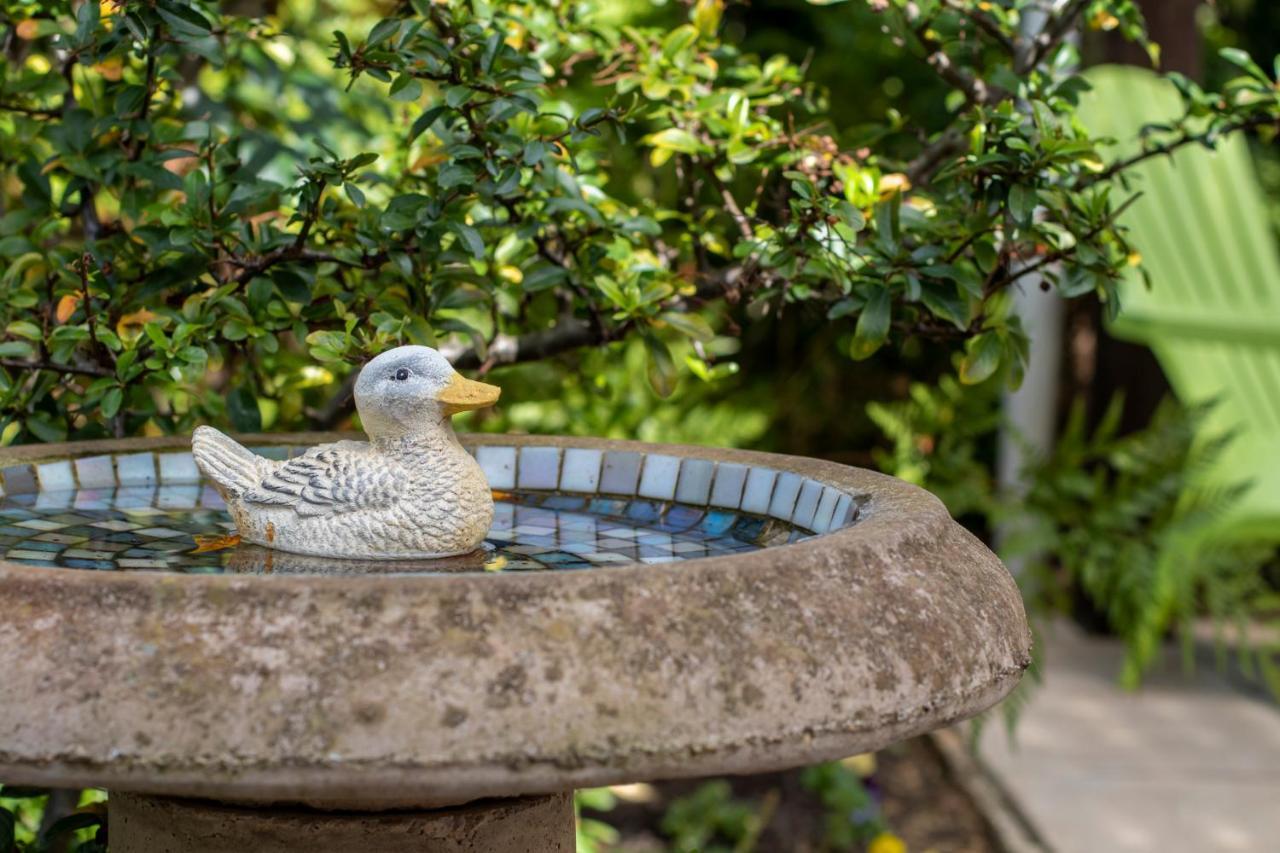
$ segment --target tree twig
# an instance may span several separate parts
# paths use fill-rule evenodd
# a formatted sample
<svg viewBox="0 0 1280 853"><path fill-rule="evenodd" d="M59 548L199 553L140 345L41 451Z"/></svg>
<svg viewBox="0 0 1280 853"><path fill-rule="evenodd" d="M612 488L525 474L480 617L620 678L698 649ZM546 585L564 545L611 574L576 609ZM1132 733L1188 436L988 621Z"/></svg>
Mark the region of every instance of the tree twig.
<svg viewBox="0 0 1280 853"><path fill-rule="evenodd" d="M1041 63L1048 55L1068 34L1091 0L1070 0L1060 13L1047 23L1033 40L1032 46L1024 54L1023 58L1016 64L1017 74L1024 75Z"/></svg>
<svg viewBox="0 0 1280 853"><path fill-rule="evenodd" d="M1149 159L1164 155L1168 155L1185 146L1193 143L1208 144L1211 137L1216 138L1225 137L1233 133L1257 128L1269 125L1280 127L1280 120L1270 115L1261 114L1236 121L1215 129L1197 134L1191 133L1184 128L1179 135L1173 139L1157 144L1138 153L1111 163L1101 171L1088 175L1075 185L1075 189L1083 189L1113 178L1130 168Z"/></svg>
<svg viewBox="0 0 1280 853"><path fill-rule="evenodd" d="M962 15L985 33L1011 56L1015 56L1017 52L1017 47L1014 40L1009 37L1001 28L999 24L979 9L975 7L967 7L954 0L945 0L947 6Z"/></svg>
<svg viewBox="0 0 1280 853"><path fill-rule="evenodd" d="M61 109L55 109L32 107L27 106L5 101L0 101L0 111L14 112L32 117L43 118L53 118L57 117L62 113Z"/></svg>
<svg viewBox="0 0 1280 853"><path fill-rule="evenodd" d="M924 147L918 155L906 165L904 172L912 187L921 187L928 183L949 157L966 149L966 141L964 135L955 129L950 129Z"/></svg>
<svg viewBox="0 0 1280 853"><path fill-rule="evenodd" d="M8 358L0 358L0 366L29 370L41 370L66 374L75 374L99 377L115 377L115 371L98 365L73 365L47 360L27 360Z"/></svg>

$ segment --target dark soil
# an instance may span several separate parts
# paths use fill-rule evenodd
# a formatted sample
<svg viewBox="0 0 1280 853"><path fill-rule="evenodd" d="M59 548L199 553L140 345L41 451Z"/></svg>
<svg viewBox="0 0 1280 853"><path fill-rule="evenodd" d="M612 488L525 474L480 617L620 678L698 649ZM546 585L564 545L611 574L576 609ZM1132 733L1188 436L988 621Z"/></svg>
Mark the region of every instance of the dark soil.
<svg viewBox="0 0 1280 853"><path fill-rule="evenodd" d="M891 831L901 837L911 853L996 853L999 849L987 824L967 794L950 777L950 772L930 740L918 738L877 753L877 769L867 783L879 800L880 809ZM801 770L729 778L735 799L752 801L758 812L762 804L770 803L775 807L754 848L755 853L826 853L834 850L824 842L826 811L816 795L801 785ZM662 816L672 801L695 792L707 779L653 783L658 797L646 803L621 802L611 811L603 813L584 811L584 816L603 820L621 831L623 841L613 850L617 853L655 853L669 849L661 828Z"/></svg>

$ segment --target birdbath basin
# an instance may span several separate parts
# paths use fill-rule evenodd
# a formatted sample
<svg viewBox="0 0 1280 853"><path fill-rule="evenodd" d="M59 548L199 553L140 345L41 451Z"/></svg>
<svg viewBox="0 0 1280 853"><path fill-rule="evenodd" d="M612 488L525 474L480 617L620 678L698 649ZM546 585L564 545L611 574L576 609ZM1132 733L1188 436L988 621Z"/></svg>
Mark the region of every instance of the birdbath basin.
<svg viewBox="0 0 1280 853"><path fill-rule="evenodd" d="M113 850L569 850L573 842L572 789L641 780L779 769L871 750L980 712L1009 692L1029 662L1030 637L1018 590L1003 565L927 492L887 476L813 459L717 449L571 438L464 436L495 490L497 513L486 547L471 556L431 562L326 561L241 545L201 551L194 537L229 533L230 521L216 493L200 481L184 439L141 439L11 448L0 451L0 779L10 784L108 787ZM282 458L333 435L246 438L257 452Z"/></svg>

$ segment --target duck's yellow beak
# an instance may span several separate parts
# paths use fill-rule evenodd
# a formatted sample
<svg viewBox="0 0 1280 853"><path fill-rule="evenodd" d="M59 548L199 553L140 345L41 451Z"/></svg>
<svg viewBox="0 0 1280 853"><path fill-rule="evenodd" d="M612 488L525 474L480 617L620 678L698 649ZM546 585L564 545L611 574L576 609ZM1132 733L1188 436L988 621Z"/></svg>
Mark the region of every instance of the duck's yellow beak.
<svg viewBox="0 0 1280 853"><path fill-rule="evenodd" d="M500 387L464 378L459 374L455 373L451 382L440 394L437 399L443 404L443 411L447 417L460 412L482 408L492 405L498 400L501 392Z"/></svg>

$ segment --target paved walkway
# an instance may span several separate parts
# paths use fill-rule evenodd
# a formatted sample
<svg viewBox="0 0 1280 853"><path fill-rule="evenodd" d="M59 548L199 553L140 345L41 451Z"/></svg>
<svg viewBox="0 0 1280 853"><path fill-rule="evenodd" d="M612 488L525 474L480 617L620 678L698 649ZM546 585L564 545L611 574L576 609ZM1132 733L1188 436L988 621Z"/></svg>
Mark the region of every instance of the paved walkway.
<svg viewBox="0 0 1280 853"><path fill-rule="evenodd" d="M1209 666L1184 676L1174 649L1137 694L1122 692L1115 682L1123 652L1115 641L1085 635L1073 626L1059 625L1050 633L1045 680L1022 717L1012 746L998 723L984 731L981 755L988 768L1052 850L1062 853L1095 853L1099 851L1196 851L1280 851L1280 708L1244 691Z"/></svg>

